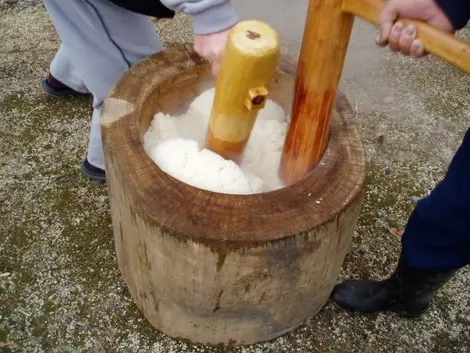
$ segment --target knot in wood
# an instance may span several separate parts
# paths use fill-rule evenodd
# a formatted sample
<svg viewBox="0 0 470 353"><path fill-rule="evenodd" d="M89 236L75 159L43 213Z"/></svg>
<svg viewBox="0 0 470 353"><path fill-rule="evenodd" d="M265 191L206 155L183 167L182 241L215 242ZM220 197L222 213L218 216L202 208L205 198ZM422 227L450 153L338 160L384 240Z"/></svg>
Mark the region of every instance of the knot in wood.
<svg viewBox="0 0 470 353"><path fill-rule="evenodd" d="M256 39L260 38L261 36L260 34L250 30L247 30L247 36L248 38L253 40Z"/></svg>

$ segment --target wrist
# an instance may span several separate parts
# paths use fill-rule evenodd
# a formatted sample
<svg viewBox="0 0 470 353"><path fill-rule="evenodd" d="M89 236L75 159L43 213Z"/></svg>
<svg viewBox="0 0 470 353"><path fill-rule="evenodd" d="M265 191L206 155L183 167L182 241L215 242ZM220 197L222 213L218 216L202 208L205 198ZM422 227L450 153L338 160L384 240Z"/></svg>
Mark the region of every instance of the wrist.
<svg viewBox="0 0 470 353"><path fill-rule="evenodd" d="M224 31L234 26L239 20L235 10L231 1L230 0L211 7L198 13L191 14L191 18L193 23L193 27L195 35L206 35Z"/></svg>
<svg viewBox="0 0 470 353"><path fill-rule="evenodd" d="M466 0L434 0L437 7L441 9L444 15L446 16L453 28L453 31L458 30L465 27L470 18L470 1Z"/></svg>

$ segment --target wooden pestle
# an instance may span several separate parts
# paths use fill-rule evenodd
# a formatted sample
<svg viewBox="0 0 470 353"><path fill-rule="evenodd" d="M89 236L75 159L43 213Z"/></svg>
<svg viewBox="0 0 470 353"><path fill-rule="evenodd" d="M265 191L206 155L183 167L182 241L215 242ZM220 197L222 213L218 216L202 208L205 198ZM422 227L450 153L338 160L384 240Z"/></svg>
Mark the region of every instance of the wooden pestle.
<svg viewBox="0 0 470 353"><path fill-rule="evenodd" d="M225 158L240 163L246 145L260 109L264 108L268 95L269 85L276 69L280 52L280 39L278 33L267 24L259 21L242 21L233 27L229 35L216 86L216 91L206 138L206 147Z"/></svg>
<svg viewBox="0 0 470 353"><path fill-rule="evenodd" d="M341 76L355 14L370 22L377 24L379 15L385 4L380 0L310 0L296 80L295 93L291 115L291 122L286 138L280 168L280 175L285 185L290 185L305 177L319 162L328 144L329 130L339 82ZM422 22L403 19L398 19L407 24L414 23L417 27L417 37L422 40L425 50L444 59L465 71L470 73L470 48L469 44Z"/></svg>
<svg viewBox="0 0 470 353"><path fill-rule="evenodd" d="M342 0L310 0L307 15L295 84L290 126L285 140L280 169L280 176L285 185L290 185L306 176L313 168L321 158L328 142L330 121L335 102L338 85L341 75L354 19L353 15L343 13L341 9Z"/></svg>

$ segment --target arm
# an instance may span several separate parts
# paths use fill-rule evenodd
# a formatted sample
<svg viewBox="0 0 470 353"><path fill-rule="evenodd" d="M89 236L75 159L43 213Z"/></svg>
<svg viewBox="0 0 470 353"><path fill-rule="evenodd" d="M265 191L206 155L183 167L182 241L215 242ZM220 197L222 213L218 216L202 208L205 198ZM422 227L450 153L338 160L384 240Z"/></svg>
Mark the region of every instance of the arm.
<svg viewBox="0 0 470 353"><path fill-rule="evenodd" d="M206 35L214 33L221 32L230 28L239 21L231 0L161 0L162 3L169 8L175 11L181 11L187 14L191 17L193 23L194 33L197 35Z"/></svg>
<svg viewBox="0 0 470 353"><path fill-rule="evenodd" d="M470 19L470 0L436 0L437 4L447 16L452 23L455 29L462 29L467 23Z"/></svg>
<svg viewBox="0 0 470 353"><path fill-rule="evenodd" d="M220 62L223 55L230 28L234 26L238 21L238 19L231 0L160 0L164 5L175 11L183 11L191 17L193 24L194 33L196 34L195 45L195 50L199 55L207 60L211 63L213 75L217 75L220 68Z"/></svg>

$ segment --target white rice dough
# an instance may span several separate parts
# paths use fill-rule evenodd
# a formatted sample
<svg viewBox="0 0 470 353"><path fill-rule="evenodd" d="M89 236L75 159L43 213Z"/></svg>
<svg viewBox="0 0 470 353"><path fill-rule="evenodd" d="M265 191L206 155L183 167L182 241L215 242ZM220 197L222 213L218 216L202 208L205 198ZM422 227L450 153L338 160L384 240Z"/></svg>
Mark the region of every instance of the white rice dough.
<svg viewBox="0 0 470 353"><path fill-rule="evenodd" d="M144 136L144 148L153 161L165 172L177 179L195 187L215 192L231 194L253 194L271 191L284 187L278 174L284 139L287 131L288 123L285 113L281 106L271 100L267 101L265 108L260 111L243 156L243 161L240 167L232 161L225 159L211 151L203 148L215 93L215 89L211 88L200 95L192 102L187 112L180 116L171 116L161 113L155 115L148 130Z"/></svg>

